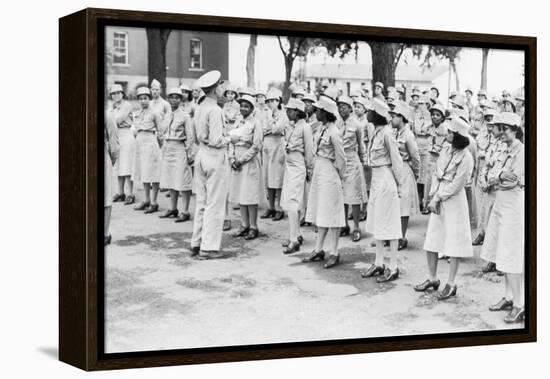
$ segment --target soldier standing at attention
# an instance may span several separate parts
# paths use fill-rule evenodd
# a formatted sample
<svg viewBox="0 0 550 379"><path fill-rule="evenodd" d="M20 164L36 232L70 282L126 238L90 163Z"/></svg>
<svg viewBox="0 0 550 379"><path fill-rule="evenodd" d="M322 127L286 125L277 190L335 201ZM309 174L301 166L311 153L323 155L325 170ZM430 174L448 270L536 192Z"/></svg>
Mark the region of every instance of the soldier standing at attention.
<svg viewBox="0 0 550 379"><path fill-rule="evenodd" d="M137 133L132 176L133 182L143 182L145 199L134 209L140 211L145 210L145 213L153 213L158 211L159 207L157 199L159 188L161 165L161 158L160 145L162 145L163 131L163 127L161 115L150 106L151 96L150 88L142 87L137 89L137 97L140 104L141 108L134 121L134 127Z"/></svg>

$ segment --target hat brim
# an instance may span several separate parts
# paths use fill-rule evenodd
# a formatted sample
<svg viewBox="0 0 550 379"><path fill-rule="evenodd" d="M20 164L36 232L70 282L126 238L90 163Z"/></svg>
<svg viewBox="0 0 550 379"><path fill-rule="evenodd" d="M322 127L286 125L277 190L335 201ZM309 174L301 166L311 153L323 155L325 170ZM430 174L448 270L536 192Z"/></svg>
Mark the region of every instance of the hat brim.
<svg viewBox="0 0 550 379"><path fill-rule="evenodd" d="M291 107L285 106L282 107L286 110L295 110L300 112L304 112L306 111L295 107L289 106Z"/></svg>
<svg viewBox="0 0 550 379"><path fill-rule="evenodd" d="M431 115L433 112L437 112L441 113L442 116L445 117L445 112L440 109L436 108L431 108L429 111Z"/></svg>
<svg viewBox="0 0 550 379"><path fill-rule="evenodd" d="M322 110L326 112L335 116L336 117L338 117L337 111L336 109L336 113L333 112L328 110L322 106L317 102L313 104L313 106L315 109Z"/></svg>
<svg viewBox="0 0 550 379"><path fill-rule="evenodd" d="M241 99L243 98L237 100L237 101L240 105L243 102L245 102L249 104L253 107L255 107L255 104L254 104L248 100L246 99Z"/></svg>

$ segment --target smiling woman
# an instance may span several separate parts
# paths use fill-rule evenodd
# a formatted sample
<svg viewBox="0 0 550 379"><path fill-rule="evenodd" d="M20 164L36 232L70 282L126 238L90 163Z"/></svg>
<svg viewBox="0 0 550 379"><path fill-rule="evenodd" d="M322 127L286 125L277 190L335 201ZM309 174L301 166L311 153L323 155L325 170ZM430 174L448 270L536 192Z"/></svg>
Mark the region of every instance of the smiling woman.
<svg viewBox="0 0 550 379"><path fill-rule="evenodd" d="M61 107L60 359L87 369L96 369L318 355L530 341L535 340L535 216L527 214L535 207L534 160L525 162L523 149L534 158L535 44L534 38L388 29L354 26L104 10L86 10L61 19L60 99ZM470 203L476 200L487 222L470 226ZM494 270L482 270L480 254L497 265ZM472 246L472 234L485 232L485 242ZM429 216L416 211L420 194ZM445 273L448 282L442 287L436 269ZM384 69L379 62L390 59L395 63ZM83 183L85 191L75 191L75 183ZM506 317L494 316L500 310L510 311ZM138 200L136 208L124 206Z"/></svg>

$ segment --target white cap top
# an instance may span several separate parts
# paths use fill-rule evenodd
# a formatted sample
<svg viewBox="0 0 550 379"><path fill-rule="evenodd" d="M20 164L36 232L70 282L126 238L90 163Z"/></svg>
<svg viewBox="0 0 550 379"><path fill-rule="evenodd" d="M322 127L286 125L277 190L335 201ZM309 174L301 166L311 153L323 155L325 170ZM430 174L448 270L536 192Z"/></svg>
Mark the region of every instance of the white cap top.
<svg viewBox="0 0 550 379"><path fill-rule="evenodd" d="M237 100L239 104L243 101L250 103L254 108L256 102L255 101L254 97L248 94L244 94Z"/></svg>
<svg viewBox="0 0 550 379"><path fill-rule="evenodd" d="M207 88L211 87L215 85L220 81L221 75L220 71L216 70L212 70L204 74L200 77L199 77L195 83L196 86L202 88Z"/></svg>
<svg viewBox="0 0 550 379"><path fill-rule="evenodd" d="M109 95L110 94L112 94L116 92L120 92L124 93L122 86L119 84L114 84L114 85L110 87Z"/></svg>
<svg viewBox="0 0 550 379"><path fill-rule="evenodd" d="M374 112L387 119L389 119L389 111L390 109L388 105L384 102L377 98L374 98L371 103L372 103L372 108Z"/></svg>
<svg viewBox="0 0 550 379"><path fill-rule="evenodd" d="M169 96L173 94L175 94L183 97L183 94L181 88L177 87L171 87L167 92L167 96Z"/></svg>
<svg viewBox="0 0 550 379"><path fill-rule="evenodd" d="M305 106L304 102L298 99L294 98L290 98L288 101L288 102L285 107L287 109L293 109L305 112Z"/></svg>
<svg viewBox="0 0 550 379"><path fill-rule="evenodd" d="M153 88L159 89L161 88L161 84L158 80L154 79L151 82L150 87Z"/></svg>
<svg viewBox="0 0 550 379"><path fill-rule="evenodd" d="M337 106L335 101L326 96L323 96L319 98L319 99L314 105L317 109L322 109L332 114L336 117L338 117L338 111Z"/></svg>
<svg viewBox="0 0 550 379"><path fill-rule="evenodd" d="M448 123L448 129L457 133L465 137L469 137L469 133L470 127L468 123L461 118L455 115L451 119Z"/></svg>

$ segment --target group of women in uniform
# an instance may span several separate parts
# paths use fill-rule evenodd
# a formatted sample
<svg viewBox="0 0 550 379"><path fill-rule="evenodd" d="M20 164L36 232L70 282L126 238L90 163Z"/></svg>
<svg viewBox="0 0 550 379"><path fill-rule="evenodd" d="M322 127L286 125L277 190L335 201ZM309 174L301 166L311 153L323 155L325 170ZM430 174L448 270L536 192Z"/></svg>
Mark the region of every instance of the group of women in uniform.
<svg viewBox="0 0 550 379"><path fill-rule="evenodd" d="M120 85L110 87L111 100L106 119L106 151L110 151L114 133L120 146L116 154L106 154L106 168L113 162L118 178L118 191L111 201L136 202L132 183L143 182L144 198L134 209L152 213L159 211L157 199L159 188L169 189L170 207L160 217L186 221L190 219L189 204L194 185L193 168L197 147L210 145L226 154L229 174L225 199L225 222L228 218L228 204L239 205L240 225L234 236L250 240L259 237L258 208L267 201L266 211L259 217L278 221L288 214L289 238L283 242L283 254L297 253L304 242L301 227L308 224L315 226L317 234L314 250L302 259L304 263L323 261L326 269L340 264L338 249L339 238L350 235L353 242L362 240L360 221L366 219L365 231L374 235L376 259L360 276L383 282L399 279L398 251L408 246L406 235L409 218L420 212L430 214L424 244L427 257L427 279L414 287L415 291L439 290L438 260L445 256L450 262L449 277L437 299L444 300L457 294L456 277L461 259L473 256L471 229L472 200L477 200L481 216L482 256L505 274L505 295L491 310L510 310L506 322L520 321L524 315L522 283L524 248L523 244L524 168L521 119L508 104L510 99L502 100L503 108L498 110L479 99L479 109L453 97L449 111L439 100L437 87L425 93L413 88L410 104L404 101L404 92L390 89L386 98L382 95L383 83L376 83L376 97L338 95L330 88L324 88L318 97L296 86L285 106L281 90L272 87L267 93L246 88L238 89L230 84L209 83L207 104L200 106L203 97L194 98L192 89L185 85L167 90L168 103L161 98L158 82L154 81L151 86L138 88L136 94L140 109L134 112ZM217 116L223 127L212 146L213 131L203 132L207 124L218 125ZM216 94L222 94L223 107L214 113ZM467 195L469 185L478 188L476 199ZM184 212L178 213L177 202L181 195ZM200 244L193 247L194 255L203 250ZM385 246L390 249L389 262L385 261ZM224 222L223 230L230 229L230 223ZM107 230L105 244L111 242ZM212 250L219 248L219 237Z"/></svg>

